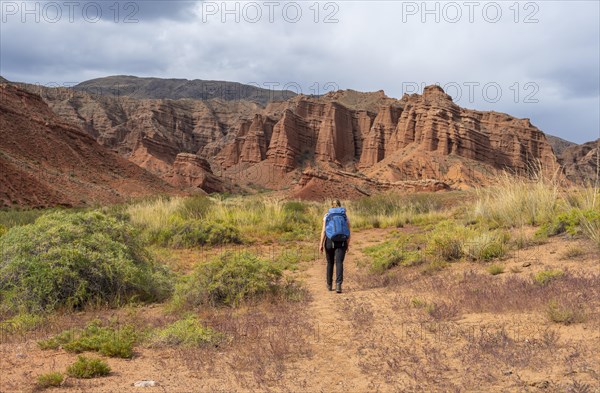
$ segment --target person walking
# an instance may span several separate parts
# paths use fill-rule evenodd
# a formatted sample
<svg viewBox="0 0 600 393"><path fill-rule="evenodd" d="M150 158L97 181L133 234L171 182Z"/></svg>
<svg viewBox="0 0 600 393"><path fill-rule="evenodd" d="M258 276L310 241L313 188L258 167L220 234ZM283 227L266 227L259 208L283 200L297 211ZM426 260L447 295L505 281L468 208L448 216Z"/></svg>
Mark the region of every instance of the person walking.
<svg viewBox="0 0 600 393"><path fill-rule="evenodd" d="M346 214L346 209L341 206L341 202L337 199L332 201L331 207L328 212L324 215L319 249L321 254L325 250L327 264L326 275L327 290L332 291L334 263L336 272L336 293L342 293L343 271L343 262L350 243L350 222Z"/></svg>

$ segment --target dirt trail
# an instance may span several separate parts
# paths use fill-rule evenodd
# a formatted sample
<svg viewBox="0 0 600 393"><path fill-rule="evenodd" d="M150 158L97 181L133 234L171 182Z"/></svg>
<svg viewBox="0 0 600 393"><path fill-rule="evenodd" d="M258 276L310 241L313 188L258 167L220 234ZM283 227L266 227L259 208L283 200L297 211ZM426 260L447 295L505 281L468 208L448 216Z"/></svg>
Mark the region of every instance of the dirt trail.
<svg viewBox="0 0 600 393"><path fill-rule="evenodd" d="M326 268L325 254L320 254L318 259L312 261L306 272L305 284L312 297L309 307L309 313L318 333L313 345L313 356L311 360L311 374L317 391L338 392L366 392L374 390L372 383L359 367L359 343L356 339L350 316L345 310L347 305L354 301L358 295L361 299L369 295L368 291L360 290L356 280L358 269L356 265L356 258L363 256L360 250L366 242L370 242L382 236L381 232L388 232L383 230L357 232L353 234L353 243L346 256L344 264L344 278L343 291L340 295L333 291L327 291L325 278Z"/></svg>
<svg viewBox="0 0 600 393"><path fill-rule="evenodd" d="M353 290L353 284L347 283L343 285L344 293L338 294L334 291L327 291L325 277L326 262L323 254L319 259L314 262L307 272L306 285L312 296L312 300L310 304L310 313L318 333L313 348L313 375L318 375L322 377L320 381L316 380L322 389L329 392L368 391L367 383L358 366L357 349L353 338L351 322L340 311L340 303L347 301ZM355 269L349 255L344 266L346 277L352 276Z"/></svg>

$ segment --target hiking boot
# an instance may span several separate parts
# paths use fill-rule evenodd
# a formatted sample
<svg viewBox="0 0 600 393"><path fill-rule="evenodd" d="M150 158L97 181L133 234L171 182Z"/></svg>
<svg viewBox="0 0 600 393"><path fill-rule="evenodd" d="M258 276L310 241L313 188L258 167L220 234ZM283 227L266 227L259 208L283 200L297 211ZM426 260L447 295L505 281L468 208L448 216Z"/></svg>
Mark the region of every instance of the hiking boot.
<svg viewBox="0 0 600 393"><path fill-rule="evenodd" d="M336 284L336 292L338 293L342 293L342 289L341 284Z"/></svg>
<svg viewBox="0 0 600 393"><path fill-rule="evenodd" d="M333 284L327 284L327 287L328 291L332 291L333 290L332 285Z"/></svg>

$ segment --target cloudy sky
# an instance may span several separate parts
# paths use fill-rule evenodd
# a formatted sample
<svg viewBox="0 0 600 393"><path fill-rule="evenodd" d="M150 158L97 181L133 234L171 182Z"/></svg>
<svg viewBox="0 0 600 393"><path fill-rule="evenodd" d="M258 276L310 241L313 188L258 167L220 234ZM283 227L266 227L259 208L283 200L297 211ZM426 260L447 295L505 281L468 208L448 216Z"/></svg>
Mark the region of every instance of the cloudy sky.
<svg viewBox="0 0 600 393"><path fill-rule="evenodd" d="M385 90L387 95L399 98L405 93L420 92L426 84L439 84L463 107L506 112L518 117L526 117L545 132L579 143L600 137L600 10L598 1L458 1L454 2L418 1L257 1L253 2L223 1L20 1L0 0L0 75L10 80L51 85L69 85L89 79L111 75L127 75L234 81L289 89L309 94L321 94L336 88L366 91Z"/></svg>

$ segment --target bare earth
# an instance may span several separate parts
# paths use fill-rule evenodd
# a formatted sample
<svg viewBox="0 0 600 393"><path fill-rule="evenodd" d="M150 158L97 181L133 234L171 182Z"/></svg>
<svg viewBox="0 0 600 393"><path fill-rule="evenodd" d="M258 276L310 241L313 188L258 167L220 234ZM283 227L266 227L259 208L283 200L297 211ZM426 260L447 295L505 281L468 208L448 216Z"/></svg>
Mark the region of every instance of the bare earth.
<svg viewBox="0 0 600 393"><path fill-rule="evenodd" d="M600 317L598 311L600 288L578 288L598 281L600 256L587 241L556 238L547 243L511 253L502 263L506 272L495 277L486 272L487 263L457 262L440 271L423 274L423 267L401 268L388 277L370 276L359 265L366 260L360 249L385 239L391 230L374 229L357 232L345 264L344 294L329 292L325 289L323 256L311 261L298 275L309 291L308 301L290 305L263 304L238 310L205 311L199 314L208 323L232 337L231 342L218 348L183 349L138 347L133 360L105 359L114 371L107 377L89 380L67 379L62 387L48 389L53 392L350 392L524 392L600 392ZM129 309L92 311L56 318L56 324L25 336L3 334L0 346L0 393L34 391L37 376L50 371L64 372L77 356L63 351L41 351L35 342L71 325L81 326L91 319L117 317L121 320L147 326L161 326L174 318L164 313L162 304ZM576 277L595 277L595 281L572 280L572 292L578 292L587 315L583 322L567 325L550 322L545 314L546 304L554 295L566 299L566 292L521 292L520 282L546 268L559 268ZM584 254L572 259L564 259L565 250L577 246ZM132 387L137 380L155 380L159 386L144 388ZM479 296L465 297L465 290L474 287ZM436 304L429 308L421 304Z"/></svg>

